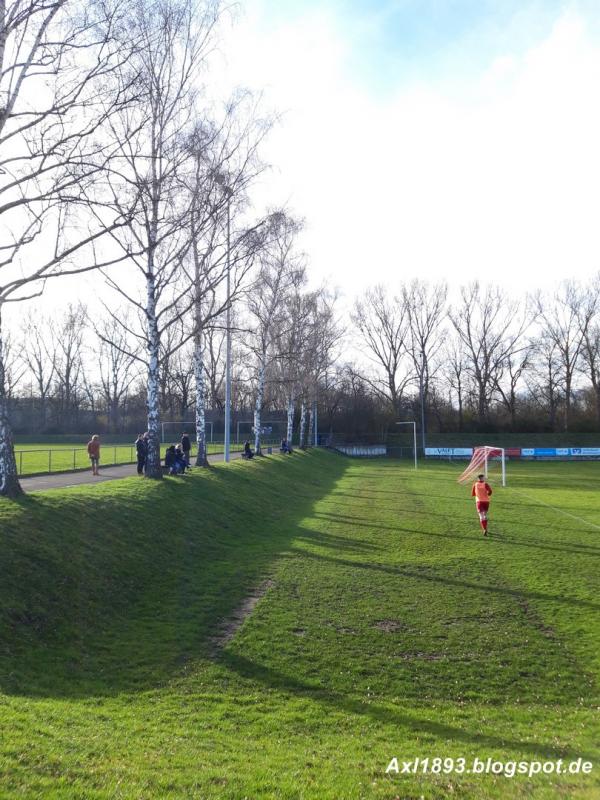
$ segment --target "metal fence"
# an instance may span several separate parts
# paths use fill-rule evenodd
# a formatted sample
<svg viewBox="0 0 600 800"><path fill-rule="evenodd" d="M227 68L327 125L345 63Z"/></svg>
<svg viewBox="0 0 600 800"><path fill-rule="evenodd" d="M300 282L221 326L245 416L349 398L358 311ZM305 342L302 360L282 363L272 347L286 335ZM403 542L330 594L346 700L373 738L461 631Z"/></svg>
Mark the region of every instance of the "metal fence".
<svg viewBox="0 0 600 800"><path fill-rule="evenodd" d="M59 448L15 450L18 475L23 476L35 474L45 474L57 472L75 471L89 467L90 461L86 448L74 448ZM106 466L112 466L121 464L136 463L135 446L131 445L120 445L108 446L101 447L101 463Z"/></svg>
<svg viewBox="0 0 600 800"><path fill-rule="evenodd" d="M28 449L15 449L16 464L19 477L82 470L90 468L90 461L86 447L75 447L71 448L61 447L60 448ZM102 445L100 453L100 467L133 464L137 462L135 445ZM264 451L270 446L274 452L278 452L280 440L263 438L261 442ZM223 442L209 443L208 455L217 455L223 452ZM241 451L243 445L232 442L231 447L232 452ZM191 458L194 458L197 452L196 448L192 447Z"/></svg>

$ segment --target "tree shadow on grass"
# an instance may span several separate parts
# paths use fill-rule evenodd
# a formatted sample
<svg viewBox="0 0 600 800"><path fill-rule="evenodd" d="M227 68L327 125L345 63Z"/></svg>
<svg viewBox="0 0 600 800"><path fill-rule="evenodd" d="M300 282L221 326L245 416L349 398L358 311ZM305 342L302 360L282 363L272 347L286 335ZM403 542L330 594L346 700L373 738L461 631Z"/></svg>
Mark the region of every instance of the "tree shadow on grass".
<svg viewBox="0 0 600 800"><path fill-rule="evenodd" d="M366 563L355 560L349 560L303 550L302 553L304 557L326 561L343 566L375 571L397 576L426 581L431 581L457 587L505 595L518 599L526 599L548 601L586 609L600 610L600 603L573 597L568 597L536 591L516 589L495 585L471 582L428 572L426 566L422 571L417 568L400 567L370 562Z"/></svg>
<svg viewBox="0 0 600 800"><path fill-rule="evenodd" d="M332 489L348 468L348 462L325 454L303 455L285 461L265 459L251 468L237 461L226 467L214 468L183 481L169 478L157 483L132 479L29 496L1 507L3 578L0 595L0 689L7 694L35 697L71 697L104 696L156 688L180 674L183 662L206 654L210 638L249 594L272 573L275 564L296 537L311 537L300 522L312 514L316 503ZM324 539L351 552L359 545L323 535Z"/></svg>
<svg viewBox="0 0 600 800"><path fill-rule="evenodd" d="M350 526L365 530L373 529L387 531L391 533L407 533L452 540L481 541L482 537L479 530L475 533L468 535L452 532L442 532L429 530L408 528L400 525L382 525L374 522L369 518L354 516L339 515L331 513L315 512L314 518L345 526ZM595 556L600 556L600 546L575 543L565 546L557 544L549 544L548 541L527 535L522 538L495 532L488 537L488 543L498 543L527 549L531 548L574 555ZM370 548L379 550L382 548L360 541L360 548L364 550ZM341 541L352 541L344 537L339 537ZM415 510L418 515L426 512ZM413 514L412 508L409 514ZM357 543L361 540L353 540Z"/></svg>
<svg viewBox="0 0 600 800"><path fill-rule="evenodd" d="M510 749L517 755L527 754L531 756L565 758L594 760L598 753L584 753L578 748L562 747L551 742L525 741L493 734L477 733L458 727L404 713L399 709L370 702L366 703L349 695L317 687L226 649L220 656L219 662L246 679L260 682L265 686L287 692L294 696L307 698L333 710L367 717L383 725L388 725L395 731L399 728L404 729L412 736L424 735L433 736L442 741L461 742L479 747L487 747L496 751Z"/></svg>

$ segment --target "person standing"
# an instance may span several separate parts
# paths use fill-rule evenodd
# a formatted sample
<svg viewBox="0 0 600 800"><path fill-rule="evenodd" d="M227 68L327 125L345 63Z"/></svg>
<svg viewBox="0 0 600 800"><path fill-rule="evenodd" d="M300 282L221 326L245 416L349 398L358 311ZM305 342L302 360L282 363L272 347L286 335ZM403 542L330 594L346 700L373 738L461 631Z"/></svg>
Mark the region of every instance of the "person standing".
<svg viewBox="0 0 600 800"><path fill-rule="evenodd" d="M149 438L149 433L145 432L143 435L144 451L144 465L143 469L145 474L147 472L148 462Z"/></svg>
<svg viewBox="0 0 600 800"><path fill-rule="evenodd" d="M490 498L492 494L492 489L486 481L484 474L479 474L477 480L472 487L472 495L476 500L476 506L484 536L488 536L488 514L490 503Z"/></svg>
<svg viewBox="0 0 600 800"><path fill-rule="evenodd" d="M145 468L147 453L147 444L143 434L139 433L135 443L137 460L137 471L138 475L143 475Z"/></svg>
<svg viewBox="0 0 600 800"><path fill-rule="evenodd" d="M181 449L182 449L186 465L188 468L190 465L190 460L191 442L189 437L187 433L183 432L181 439Z"/></svg>
<svg viewBox="0 0 600 800"><path fill-rule="evenodd" d="M96 476L100 474L98 470L100 455L100 441L99 437L96 433L87 444L87 451L91 462L92 474Z"/></svg>

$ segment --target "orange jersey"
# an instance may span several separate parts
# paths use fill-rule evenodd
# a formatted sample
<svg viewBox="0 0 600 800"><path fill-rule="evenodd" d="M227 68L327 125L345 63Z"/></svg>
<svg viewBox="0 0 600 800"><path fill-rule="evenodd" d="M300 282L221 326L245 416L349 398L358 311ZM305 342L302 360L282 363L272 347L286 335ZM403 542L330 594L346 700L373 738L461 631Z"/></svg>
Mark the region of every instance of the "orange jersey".
<svg viewBox="0 0 600 800"><path fill-rule="evenodd" d="M92 440L88 442L87 449L89 456L94 458L98 458L100 453L100 440Z"/></svg>
<svg viewBox="0 0 600 800"><path fill-rule="evenodd" d="M475 497L478 502L482 501L489 502L489 499L492 493L492 489L487 482L480 481L476 481L472 487L472 496Z"/></svg>

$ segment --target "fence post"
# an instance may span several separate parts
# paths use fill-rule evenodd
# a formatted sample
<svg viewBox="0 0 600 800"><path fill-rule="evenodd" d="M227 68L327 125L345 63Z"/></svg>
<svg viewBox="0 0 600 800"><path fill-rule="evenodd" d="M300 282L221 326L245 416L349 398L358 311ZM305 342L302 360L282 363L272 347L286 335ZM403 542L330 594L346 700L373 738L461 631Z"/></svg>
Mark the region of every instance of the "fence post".
<svg viewBox="0 0 600 800"><path fill-rule="evenodd" d="M22 461L23 451L20 451L19 454L19 475L22 475Z"/></svg>
<svg viewBox="0 0 600 800"><path fill-rule="evenodd" d="M73 454L73 470L77 469L76 468L76 450L74 447Z"/></svg>
<svg viewBox="0 0 600 800"><path fill-rule="evenodd" d="M52 469L51 459L52 451L53 450L49 450L48 453L48 472L51 473Z"/></svg>
<svg viewBox="0 0 600 800"><path fill-rule="evenodd" d="M116 449L117 451L116 445L114 448L114 452L113 463L116 464L117 462Z"/></svg>

